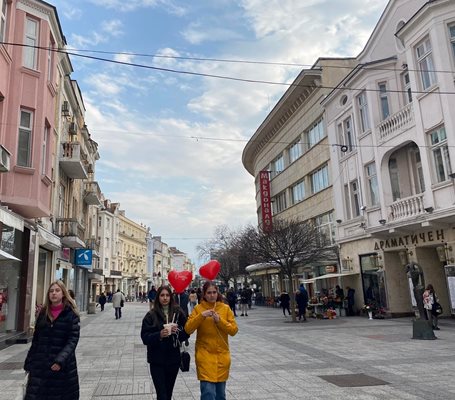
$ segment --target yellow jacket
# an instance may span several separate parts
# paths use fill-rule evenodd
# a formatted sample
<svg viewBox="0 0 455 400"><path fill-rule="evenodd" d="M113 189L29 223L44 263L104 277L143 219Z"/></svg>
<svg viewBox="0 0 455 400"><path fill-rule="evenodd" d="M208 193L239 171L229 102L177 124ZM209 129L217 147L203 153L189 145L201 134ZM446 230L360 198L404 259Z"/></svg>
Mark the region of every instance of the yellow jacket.
<svg viewBox="0 0 455 400"><path fill-rule="evenodd" d="M220 302L216 302L214 310L220 315L220 321L216 324L212 317L205 318L200 314L204 311L213 309L213 305L203 300L194 309L189 317L185 326L185 331L190 335L197 329L197 333L195 347L195 358L198 380L212 382L224 382L228 380L231 361L228 340L228 335L234 336L238 332L238 328L233 313L227 304Z"/></svg>

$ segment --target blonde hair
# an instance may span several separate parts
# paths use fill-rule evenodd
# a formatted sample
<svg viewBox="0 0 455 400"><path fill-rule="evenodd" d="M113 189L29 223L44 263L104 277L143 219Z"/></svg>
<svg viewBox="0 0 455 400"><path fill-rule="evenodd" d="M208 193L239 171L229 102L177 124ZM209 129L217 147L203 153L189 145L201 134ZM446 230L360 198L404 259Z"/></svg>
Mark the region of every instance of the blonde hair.
<svg viewBox="0 0 455 400"><path fill-rule="evenodd" d="M65 307L70 306L74 313L79 316L79 312L77 306L75 302L69 293L64 283L60 280L56 280L49 285L47 292L46 298L41 312L46 315L52 322L53 318L50 309L50 305L49 294L51 287L55 285L59 286L62 291L63 295L62 302Z"/></svg>

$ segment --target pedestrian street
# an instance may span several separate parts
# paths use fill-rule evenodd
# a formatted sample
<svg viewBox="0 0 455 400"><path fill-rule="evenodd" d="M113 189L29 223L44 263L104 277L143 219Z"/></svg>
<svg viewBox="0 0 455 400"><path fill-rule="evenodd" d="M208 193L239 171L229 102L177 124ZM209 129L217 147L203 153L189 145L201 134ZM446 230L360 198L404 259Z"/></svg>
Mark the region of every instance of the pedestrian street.
<svg viewBox="0 0 455 400"><path fill-rule="evenodd" d="M378 320L370 320L365 316L323 320L310 319L305 323L292 323L278 308L254 307L248 313L248 317L237 317L240 332L230 340L232 360L231 373L227 386L227 400L316 399L326 400L353 399L371 400L380 399L413 399L444 400L455 399L455 381L452 376L455 369L455 321L441 319L436 341L412 340L412 323L410 318ZM135 400L156 399L146 360L146 349L140 338L141 321L148 308L148 303L125 303L122 319L116 320L111 305L107 304L104 312L97 311L95 315L81 315L81 336L77 350L77 356L82 400ZM22 366L29 344L12 345L0 352L0 400L12 400L24 376ZM190 338L191 368L189 372L179 373L174 392L174 400L199 399L199 388L194 365L194 337Z"/></svg>

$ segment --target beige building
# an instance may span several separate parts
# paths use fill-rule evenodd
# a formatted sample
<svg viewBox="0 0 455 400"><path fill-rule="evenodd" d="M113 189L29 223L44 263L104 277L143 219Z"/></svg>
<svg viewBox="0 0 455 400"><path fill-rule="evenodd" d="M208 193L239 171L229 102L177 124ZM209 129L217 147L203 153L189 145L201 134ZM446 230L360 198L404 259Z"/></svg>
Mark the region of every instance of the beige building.
<svg viewBox="0 0 455 400"><path fill-rule="evenodd" d="M272 224L274 218L309 220L314 221L326 239L327 245L333 245L335 241L335 232L336 228L333 198L333 178L330 158L332 150L328 141L324 111L320 104L321 100L331 91L327 88L335 86L351 69L355 62L351 59L334 59L320 58L311 69L302 71L249 141L244 150L242 160L247 171L255 177L258 224L263 226L262 214L260 171L268 171L272 209ZM263 280L263 291L265 296L277 295L283 288L290 291L295 289L299 281L311 279L324 274L330 269L331 273L340 272L337 259L323 261L317 265L300 266L300 274L291 287L290 283L280 281L277 269L268 269L261 265L246 267L250 274L260 275ZM328 282L320 281L309 286L310 295L335 282L335 278Z"/></svg>
<svg viewBox="0 0 455 400"><path fill-rule="evenodd" d="M152 263L153 267L152 278L152 283L157 287L169 283L167 278L169 273L171 269L171 255L170 250L168 244L162 241L160 236L153 236L151 241L152 245Z"/></svg>
<svg viewBox="0 0 455 400"><path fill-rule="evenodd" d="M122 274L122 278L121 289L126 296L131 299L135 299L139 292L143 292L147 290L147 277L146 260L147 248L146 239L147 229L145 225L137 223L126 217L124 210L120 210L118 215L119 225L119 234L118 238L119 242L118 246L120 267Z"/></svg>

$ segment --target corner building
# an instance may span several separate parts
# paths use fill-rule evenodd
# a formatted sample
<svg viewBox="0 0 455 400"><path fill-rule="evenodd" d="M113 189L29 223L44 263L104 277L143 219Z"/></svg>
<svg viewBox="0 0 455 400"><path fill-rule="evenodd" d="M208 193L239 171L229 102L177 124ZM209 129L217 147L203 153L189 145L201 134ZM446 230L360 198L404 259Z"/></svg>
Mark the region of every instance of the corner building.
<svg viewBox="0 0 455 400"><path fill-rule="evenodd" d="M416 301L411 294L410 282L406 274L406 265L413 260L422 268L425 284L432 283L443 307L445 316L454 312L455 301L453 269L455 238L455 192L453 167L455 162L455 88L453 74L455 63L455 5L453 1L394 0L389 2L365 47L357 58L357 67L323 100L329 141L337 147L332 153L333 189L341 263L359 273L351 284L356 290L356 308L372 300L377 301L390 316L411 315Z"/></svg>

